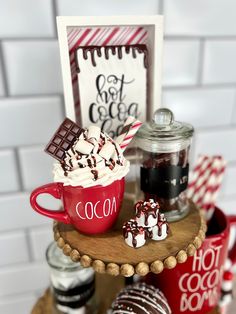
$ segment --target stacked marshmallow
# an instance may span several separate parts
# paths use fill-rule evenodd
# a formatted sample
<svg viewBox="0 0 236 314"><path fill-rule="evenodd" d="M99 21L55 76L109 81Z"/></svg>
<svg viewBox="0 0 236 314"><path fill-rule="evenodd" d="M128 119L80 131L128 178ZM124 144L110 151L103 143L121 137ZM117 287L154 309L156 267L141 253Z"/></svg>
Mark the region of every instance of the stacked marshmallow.
<svg viewBox="0 0 236 314"><path fill-rule="evenodd" d="M136 215L134 219L131 219L123 225L123 235L125 239L126 244L132 247L137 248L141 247L146 243L147 239L151 239L156 241L163 240L167 237L168 233L168 224L164 215L159 212L159 204L152 199L149 199L149 201L140 201L135 204L135 209Z"/></svg>

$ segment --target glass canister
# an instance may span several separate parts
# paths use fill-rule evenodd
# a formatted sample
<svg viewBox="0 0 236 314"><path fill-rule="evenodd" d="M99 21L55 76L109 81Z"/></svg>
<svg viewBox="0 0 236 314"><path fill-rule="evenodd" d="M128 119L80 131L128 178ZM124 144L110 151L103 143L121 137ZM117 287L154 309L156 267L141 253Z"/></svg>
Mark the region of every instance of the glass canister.
<svg viewBox="0 0 236 314"><path fill-rule="evenodd" d="M95 290L95 274L93 268L84 268L78 263L74 263L69 257L65 256L57 246L57 244L53 242L48 246L46 253L46 257L48 264L50 267L51 291L54 298L54 310L53 314L59 313L64 314L85 314L96 313L95 308L96 307L94 294Z"/></svg>
<svg viewBox="0 0 236 314"><path fill-rule="evenodd" d="M194 129L190 124L175 121L173 113L168 108L161 108L156 111L151 122L144 123L137 133L136 137L138 173L140 188L143 193L146 200L152 198L159 202L161 210L169 221L176 221L186 216L189 210L189 204L184 192L187 188L189 167L189 152Z"/></svg>

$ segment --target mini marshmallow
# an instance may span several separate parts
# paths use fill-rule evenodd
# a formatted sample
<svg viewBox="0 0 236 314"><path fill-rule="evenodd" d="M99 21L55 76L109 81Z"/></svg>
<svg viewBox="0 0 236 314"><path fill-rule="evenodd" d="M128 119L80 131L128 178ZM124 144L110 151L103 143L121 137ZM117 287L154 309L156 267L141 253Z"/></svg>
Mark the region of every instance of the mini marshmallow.
<svg viewBox="0 0 236 314"><path fill-rule="evenodd" d="M168 226L167 222L163 221L162 222L158 222L155 226L149 229L149 237L153 240L158 241L163 240L167 237L168 233Z"/></svg>
<svg viewBox="0 0 236 314"><path fill-rule="evenodd" d="M144 245L146 242L147 233L145 229L137 225L137 222L133 219L131 219L123 225L123 235L125 239L126 244L134 248L138 248Z"/></svg>
<svg viewBox="0 0 236 314"><path fill-rule="evenodd" d="M138 225L143 227L148 228L152 227L156 225L158 221L159 208L159 204L152 199L148 200L150 201L141 201L137 202L135 206L136 216L136 220Z"/></svg>
<svg viewBox="0 0 236 314"><path fill-rule="evenodd" d="M147 217L146 218L145 213L141 213L140 217L137 217L136 215L136 220L138 225L144 227L149 228L155 226L157 223L157 216L153 217L155 216L150 215Z"/></svg>
<svg viewBox="0 0 236 314"><path fill-rule="evenodd" d="M113 154L115 150L115 146L110 142L107 142L102 148L99 153L99 155L103 158L107 160L109 160Z"/></svg>
<svg viewBox="0 0 236 314"><path fill-rule="evenodd" d="M88 129L88 133L87 135L88 139L92 139L93 138L97 141L99 140L101 131L100 127L93 125L91 125Z"/></svg>
<svg viewBox="0 0 236 314"><path fill-rule="evenodd" d="M81 140L77 142L74 148L76 150L82 154L86 154L86 155L91 153L94 147L94 145L90 143L89 142L84 140Z"/></svg>

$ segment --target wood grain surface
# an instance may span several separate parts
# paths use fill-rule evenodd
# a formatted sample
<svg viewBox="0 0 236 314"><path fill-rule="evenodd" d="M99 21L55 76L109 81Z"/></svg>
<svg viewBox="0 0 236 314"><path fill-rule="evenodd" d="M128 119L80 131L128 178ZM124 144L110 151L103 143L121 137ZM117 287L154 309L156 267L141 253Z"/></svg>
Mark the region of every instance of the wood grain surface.
<svg viewBox="0 0 236 314"><path fill-rule="evenodd" d="M119 265L119 270L116 274L122 273L123 268L123 275L133 275L134 272L143 275L151 270L155 273L155 269L166 267L167 268L173 268L178 263L186 261L187 256L193 255L200 246L205 236L206 227L205 223L201 217L198 209L191 203L189 214L183 219L177 222L170 223L170 232L167 238L163 241L156 241L150 240L143 247L136 249L130 247L126 244L122 235L122 227L123 223L134 215L132 201L124 200L118 221L112 230L104 234L90 236L79 233L72 225L68 225L58 222L55 223L54 230L54 235L59 247L61 247L66 255L70 255L74 261L80 261L83 266L93 266L95 260L95 270L103 272L107 269L107 265ZM156 273L161 272L157 270ZM163 263L163 265L157 263Z"/></svg>

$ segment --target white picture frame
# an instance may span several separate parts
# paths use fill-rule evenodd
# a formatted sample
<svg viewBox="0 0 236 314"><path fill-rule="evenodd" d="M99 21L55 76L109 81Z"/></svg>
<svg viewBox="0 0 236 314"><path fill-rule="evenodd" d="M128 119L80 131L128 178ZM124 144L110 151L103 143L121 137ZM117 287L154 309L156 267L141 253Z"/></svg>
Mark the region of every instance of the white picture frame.
<svg viewBox="0 0 236 314"><path fill-rule="evenodd" d="M69 51L68 36L68 31L72 28L102 27L133 26L143 27L147 33L147 43L149 63L147 83L147 104L146 115L147 119L150 119L154 111L161 106L161 88L162 64L163 42L163 16L159 15L150 15L148 16L70 16L57 16L57 22L58 38L59 42L63 84L66 116L71 119L80 123L80 113L77 109L78 107L75 103L75 93L73 89L71 63Z"/></svg>

